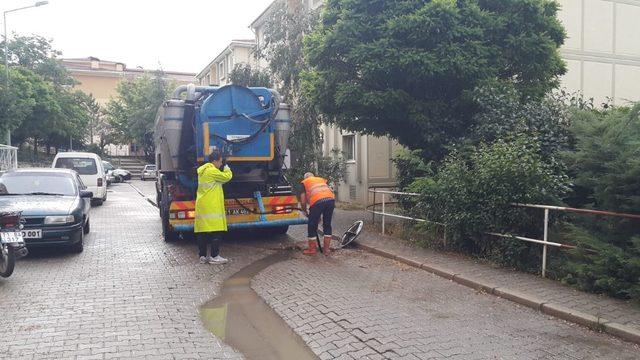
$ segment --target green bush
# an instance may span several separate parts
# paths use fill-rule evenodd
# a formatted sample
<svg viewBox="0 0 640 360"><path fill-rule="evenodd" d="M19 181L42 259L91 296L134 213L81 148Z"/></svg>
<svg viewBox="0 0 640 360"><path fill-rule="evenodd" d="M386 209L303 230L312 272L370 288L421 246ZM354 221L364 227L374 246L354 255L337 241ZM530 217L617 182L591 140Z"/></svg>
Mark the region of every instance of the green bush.
<svg viewBox="0 0 640 360"><path fill-rule="evenodd" d="M468 154L455 153L449 156L436 174L417 179L407 189L421 194L413 210L426 219L446 224L448 246L510 265L529 270L539 265L539 246L509 239L503 240L484 234L490 232L510 233L527 236L539 236L541 220L525 209L512 207L511 203L534 203L557 204L567 189L567 177L557 173L558 166L552 162L545 162L540 154L540 147L538 142L522 137L509 141L498 141L491 145L480 145Z"/></svg>
<svg viewBox="0 0 640 360"><path fill-rule="evenodd" d="M491 143L498 139L502 139L515 135L526 135L538 139L541 153L545 158L556 155L558 151L567 149L570 135L569 131L570 113L566 102L570 101L567 94L549 95L541 99L522 99L522 95L509 83L494 82L478 88L473 93L474 101L480 109L473 119L474 123L467 137L474 143L482 142Z"/></svg>
<svg viewBox="0 0 640 360"><path fill-rule="evenodd" d="M574 181L574 192L565 200L572 206L640 214L640 103L631 108L611 108L604 110L574 110L571 129L574 149L562 154ZM562 262L559 276L563 281L584 290L626 299L640 299L640 220L610 217L598 217L587 215L577 215L568 217L565 225L560 229L560 241L577 244L578 249L567 254L567 258Z"/></svg>

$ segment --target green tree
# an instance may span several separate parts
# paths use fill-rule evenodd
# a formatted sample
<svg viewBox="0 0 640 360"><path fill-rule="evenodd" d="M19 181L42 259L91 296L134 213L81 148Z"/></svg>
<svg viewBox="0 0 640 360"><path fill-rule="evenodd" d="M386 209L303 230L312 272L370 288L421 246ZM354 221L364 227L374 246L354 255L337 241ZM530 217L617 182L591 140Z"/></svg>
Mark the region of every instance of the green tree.
<svg viewBox="0 0 640 360"><path fill-rule="evenodd" d="M273 83L278 84L278 91L284 96L284 101L292 106L292 129L289 144L292 156L292 165L288 175L294 183L298 182L306 171L315 171L328 177L334 183L338 183L344 176L344 160L339 152L335 151L329 156L324 156L321 149L322 139L320 128L323 118L313 103L302 91L302 79L301 74L309 69L303 55L303 39L308 34L318 25L319 15L317 11L310 11L296 2L287 2L280 0L274 6L265 22L264 37L264 44L261 49L261 56L268 61L270 73L274 76Z"/></svg>
<svg viewBox="0 0 640 360"><path fill-rule="evenodd" d="M21 125L25 119L31 115L36 104L35 93L40 89L46 86L43 80L36 74L29 70L22 68L10 68L11 85L8 90L6 87L6 73L4 65L0 65L0 131L3 135L7 130L13 131Z"/></svg>
<svg viewBox="0 0 640 360"><path fill-rule="evenodd" d="M20 144L30 139L35 152L39 145L46 145L48 153L52 146L67 145L71 137L79 145L84 142L88 116L81 104L83 97L83 93L71 91L69 87L76 83L56 57L61 53L52 48L51 41L39 36L14 36L8 43L11 70L9 92L4 89L5 82L3 70L2 75L3 96L1 101L8 105L0 107L0 118L8 119L0 124L0 128L11 129L14 143ZM4 42L0 47L4 49Z"/></svg>
<svg viewBox="0 0 640 360"><path fill-rule="evenodd" d="M271 88L271 78L269 72L258 69L253 68L247 64L236 64L234 68L229 75L231 83L242 86L249 87L262 87Z"/></svg>
<svg viewBox="0 0 640 360"><path fill-rule="evenodd" d="M147 157L153 156L154 148L153 134L155 117L159 106L167 99L175 86L172 81L165 80L162 72L157 72L152 75L146 74L134 80L120 82L117 87L117 97L109 102L106 107L106 111L108 122L112 126L114 135L117 140L124 143L129 142L134 142L142 147Z"/></svg>
<svg viewBox="0 0 640 360"><path fill-rule="evenodd" d="M113 130L110 123L108 121L104 110L92 95L85 95L82 99L81 103L88 115L87 131L90 144L94 144L97 140L97 146L100 152L104 152L104 148L109 144L113 143Z"/></svg>
<svg viewBox="0 0 640 360"><path fill-rule="evenodd" d="M53 49L51 42L53 41L37 35L23 36L13 34L13 37L8 41L9 61L10 66L20 66L31 70L42 76L44 79L53 83L57 86L72 85L76 83L70 74L57 58L62 54L60 51ZM0 44L0 54L4 59L4 40Z"/></svg>
<svg viewBox="0 0 640 360"><path fill-rule="evenodd" d="M412 0L396 1L374 0L328 0L321 24L305 41L305 55L312 68L305 73L305 90L310 99L330 121L346 129L382 136L391 136L410 149L422 149L425 156L438 160L447 153L446 146L465 135L478 108L473 99L473 91L487 82L503 81L512 83L522 98L539 98L558 85L558 76L565 72L565 66L557 50L566 36L557 16L559 5L553 0Z"/></svg>

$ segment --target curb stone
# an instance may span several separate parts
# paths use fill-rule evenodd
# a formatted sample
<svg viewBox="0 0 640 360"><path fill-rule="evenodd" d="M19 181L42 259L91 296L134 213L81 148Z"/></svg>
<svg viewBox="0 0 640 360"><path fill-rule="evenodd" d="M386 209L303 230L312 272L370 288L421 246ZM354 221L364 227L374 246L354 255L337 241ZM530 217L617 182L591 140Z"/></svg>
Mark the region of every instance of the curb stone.
<svg viewBox="0 0 640 360"><path fill-rule="evenodd" d="M594 330L599 330L601 325L599 319L592 315L587 314L559 305L551 303L544 303L541 307L541 311L545 314L549 315L571 322L588 327Z"/></svg>
<svg viewBox="0 0 640 360"><path fill-rule="evenodd" d="M612 322L606 322L601 325L605 332L609 334L623 339L635 343L640 344L640 330L633 328L620 324Z"/></svg>
<svg viewBox="0 0 640 360"><path fill-rule="evenodd" d="M494 294L497 296L511 301L538 311L541 311L544 301L536 297L507 288L499 288L494 289Z"/></svg>
<svg viewBox="0 0 640 360"><path fill-rule="evenodd" d="M608 334L633 343L640 344L640 330L628 326L613 322L603 318L580 312L576 310L551 303L545 303L542 299L507 288L501 288L478 279L460 274L445 268L409 259L386 250L380 249L356 242L356 247L376 255L395 260L413 267L418 268L455 282L459 284L476 290L480 290L541 312L547 315L584 326L597 331L602 331Z"/></svg>
<svg viewBox="0 0 640 360"><path fill-rule="evenodd" d="M485 282L482 280L464 275L455 274L452 280L457 283L474 289L479 291L483 291L492 295L497 287L496 285Z"/></svg>

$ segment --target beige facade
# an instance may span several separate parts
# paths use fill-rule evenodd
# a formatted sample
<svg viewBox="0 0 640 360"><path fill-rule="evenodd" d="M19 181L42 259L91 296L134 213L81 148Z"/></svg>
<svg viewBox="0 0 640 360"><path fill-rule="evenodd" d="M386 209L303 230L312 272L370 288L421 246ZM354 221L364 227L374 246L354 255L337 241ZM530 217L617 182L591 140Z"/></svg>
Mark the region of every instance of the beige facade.
<svg viewBox="0 0 640 360"><path fill-rule="evenodd" d="M252 66L256 66L256 61L254 55L254 51L256 44L255 40L234 40L202 70L196 76L196 82L200 85L217 85L222 86L230 83L229 75L236 65L241 64L248 64Z"/></svg>
<svg viewBox="0 0 640 360"><path fill-rule="evenodd" d="M117 95L117 86L119 82L136 78L154 71L139 68L133 69L128 69L124 63L120 62L100 60L100 59L93 57L61 59L62 63L78 83L75 88L93 96L101 106L105 106L111 99ZM163 71L164 75L166 79L175 81L177 85L192 83L195 78L195 74L169 71ZM131 155L131 145L109 145L105 151L111 155Z"/></svg>
<svg viewBox="0 0 640 360"><path fill-rule="evenodd" d="M580 91L588 98L593 97L597 104L605 102L609 99L618 105L640 100L640 0L559 0L562 10L559 16L565 27L568 35L561 52L567 64L568 72L563 78L562 85L569 91Z"/></svg>

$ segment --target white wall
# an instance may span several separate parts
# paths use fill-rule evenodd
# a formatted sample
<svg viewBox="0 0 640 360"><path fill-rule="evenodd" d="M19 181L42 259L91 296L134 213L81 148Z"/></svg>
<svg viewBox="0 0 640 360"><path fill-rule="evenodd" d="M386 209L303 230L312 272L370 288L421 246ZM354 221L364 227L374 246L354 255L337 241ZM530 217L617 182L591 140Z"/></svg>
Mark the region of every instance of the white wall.
<svg viewBox="0 0 640 360"><path fill-rule="evenodd" d="M558 0L562 7L559 17L566 29L568 37L560 52L567 63L568 73L562 78L562 86L571 91L582 91L586 97L593 97L596 103L601 103L610 98L618 105L640 100L640 0Z"/></svg>

